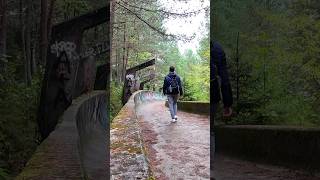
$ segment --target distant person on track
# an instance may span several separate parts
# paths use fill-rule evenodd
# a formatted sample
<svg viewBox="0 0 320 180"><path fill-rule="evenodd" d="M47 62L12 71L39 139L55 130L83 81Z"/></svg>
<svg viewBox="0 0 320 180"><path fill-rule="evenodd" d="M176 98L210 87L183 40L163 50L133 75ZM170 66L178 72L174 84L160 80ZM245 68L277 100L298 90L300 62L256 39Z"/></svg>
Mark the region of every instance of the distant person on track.
<svg viewBox="0 0 320 180"><path fill-rule="evenodd" d="M171 66L169 69L169 74L165 77L163 87L163 94L166 95L167 95L169 108L171 116L172 122L176 122L178 118L177 115L177 102L179 98L179 96L182 96L183 94L182 84L180 78L176 73L175 71L175 67Z"/></svg>

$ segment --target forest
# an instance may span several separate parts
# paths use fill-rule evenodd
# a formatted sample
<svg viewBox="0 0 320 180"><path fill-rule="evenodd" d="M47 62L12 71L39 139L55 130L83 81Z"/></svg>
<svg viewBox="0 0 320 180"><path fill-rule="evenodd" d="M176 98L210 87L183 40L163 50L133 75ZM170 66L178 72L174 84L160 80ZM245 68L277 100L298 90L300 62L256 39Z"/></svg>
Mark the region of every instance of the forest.
<svg viewBox="0 0 320 180"><path fill-rule="evenodd" d="M106 41L111 37L110 59L105 55L97 56L97 66L110 61L111 87L107 87L106 94L110 93L111 120L119 111L123 105L121 101L125 73L127 69L153 58L157 59L154 69L156 75L154 80L145 85L145 89L156 90L157 92L161 88L164 76L168 73L169 65L175 65L178 73L182 77L185 90L184 100L201 101L209 101L209 6L193 10L180 10L173 8L166 8L163 0L151 0L147 1L137 0L113 0L109 1L101 0L41 0L37 1L25 0L0 0L0 7L0 118L0 179L12 179L22 170L42 140L40 136L37 121L37 115L39 111L40 98L47 60L48 45L50 41L53 26L106 5L110 2L110 24L98 26L85 32L82 41L81 51L102 41ZM189 17L195 16L201 12L205 12L208 20L203 25L202 37L197 50L187 50L182 53L178 46L178 42L188 42L193 37L187 37L183 34L169 34L163 24L167 18L186 18L182 23L186 22ZM176 0L173 2L185 2L185 0Z"/></svg>
<svg viewBox="0 0 320 180"><path fill-rule="evenodd" d="M274 0L217 0L211 3L212 10L211 27L211 40L220 42L226 51L230 75L232 82L233 93L235 102L233 106L235 113L231 120L231 124L257 124L280 125L288 125L308 127L320 126L320 21L320 3L316 0L284 0L280 1ZM219 116L220 122L223 118Z"/></svg>
<svg viewBox="0 0 320 180"><path fill-rule="evenodd" d="M110 94L111 121L123 106L121 100L126 69L155 58L157 63L154 68L155 78L145 86L145 89L160 91L165 76L168 72L169 66L174 65L178 74L182 77L185 93L182 100L193 101L209 101L210 79L210 51L209 40L217 41L225 48L234 98L234 114L230 122L234 124L256 124L301 126L306 127L320 127L320 3L316 0L211 0L211 11L208 6L201 9L179 9L164 6L166 0L110 0L110 26L102 25L86 32L83 40L84 48L111 37L111 45L110 60L103 56L97 56L98 65L109 60L111 67L110 71L111 85L105 91ZM0 179L11 179L19 173L35 150L40 141L37 119L42 82L44 75L48 47L52 26L106 5L106 0L0 0ZM166 32L165 23L170 18L179 18L183 24L191 17L195 16L201 12L205 12L208 21L203 24L202 36L196 51L188 49L181 53L178 42L188 42L193 37L188 37L183 34L173 34ZM188 0L172 0L173 3L188 2ZM141 72L141 77L148 75ZM110 34L105 33L109 27ZM219 116L218 121L224 119Z"/></svg>
<svg viewBox="0 0 320 180"><path fill-rule="evenodd" d="M182 100L199 101L209 101L209 85L210 87L209 74L210 70L209 65L210 54L209 41L209 5L199 9L171 7L165 7L166 0L160 0L156 1L111 1L112 5L111 10L112 33L111 70L111 120L118 113L122 106L121 102L122 92L125 70L142 63L153 58L156 58L155 73L155 79L146 84L144 89L159 91L162 87L164 77L168 74L169 68L172 65L176 67L176 72L182 77L185 94ZM206 15L206 21L203 25L203 36L199 42L199 46L196 51L187 48L183 53L179 48L178 41L187 43L192 38L182 33L176 34L168 33L164 25L165 21L170 18L177 18L181 19L181 23L188 21L190 17L195 16L203 11ZM176 0L171 3L180 3L186 1L180 0ZM140 72L140 77L146 76L146 72ZM200 30L196 33L202 33Z"/></svg>
<svg viewBox="0 0 320 180"><path fill-rule="evenodd" d="M35 150L40 141L40 136L37 124L37 113L39 108L40 94L45 69L48 46L50 41L51 29L53 25L72 19L74 17L102 7L108 3L104 0L43 0L39 1L25 0L1 0L0 3L0 115L0 179L11 179L17 175L22 169ZM93 29L85 32L82 42L84 48L108 38L106 31L109 26L101 25ZM107 61L105 56L97 56L97 65Z"/></svg>

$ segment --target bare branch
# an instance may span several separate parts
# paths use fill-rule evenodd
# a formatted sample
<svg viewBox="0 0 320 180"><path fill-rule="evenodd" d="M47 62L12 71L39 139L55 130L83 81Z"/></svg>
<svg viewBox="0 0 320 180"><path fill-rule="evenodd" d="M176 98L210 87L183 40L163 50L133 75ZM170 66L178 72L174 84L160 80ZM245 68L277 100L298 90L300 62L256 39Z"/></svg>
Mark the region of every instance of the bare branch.
<svg viewBox="0 0 320 180"><path fill-rule="evenodd" d="M134 5L124 2L121 0L120 1L124 3L125 3L125 5L138 9L150 12L157 13L161 13L163 15L168 17L169 16L185 17L189 17L195 15L196 15L202 11L205 10L206 12L209 8L210 7L206 7L193 11L181 13L167 11L163 9L150 9L139 6Z"/></svg>
<svg viewBox="0 0 320 180"><path fill-rule="evenodd" d="M191 36L181 35L168 34L165 32L159 29L148 22L144 19L138 14L129 8L124 5L124 4L117 2L118 5L133 15L149 27L156 32L162 36L169 39L170 40L180 40L186 42L188 42L195 38L195 34Z"/></svg>
<svg viewBox="0 0 320 180"><path fill-rule="evenodd" d="M118 5L123 8L129 12L137 18L148 26L153 30L157 32L158 33L163 36L172 37L174 38L175 36L171 34L167 34L161 30L160 30L154 26L149 23L144 19L130 9L118 2L117 3Z"/></svg>

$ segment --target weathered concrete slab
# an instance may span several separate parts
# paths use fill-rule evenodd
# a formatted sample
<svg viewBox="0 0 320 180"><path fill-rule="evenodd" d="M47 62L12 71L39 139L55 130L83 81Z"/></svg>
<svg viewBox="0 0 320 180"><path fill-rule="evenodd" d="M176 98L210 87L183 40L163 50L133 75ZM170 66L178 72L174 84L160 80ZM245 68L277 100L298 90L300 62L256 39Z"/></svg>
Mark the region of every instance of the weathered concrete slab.
<svg viewBox="0 0 320 180"><path fill-rule="evenodd" d="M84 95L83 95L73 101L72 105L66 110L60 119L60 123L47 139L43 141L29 161L27 165L20 175L15 179L37 179L41 180L62 179L107 179L108 175L108 153L106 152L108 135L107 130L108 129L106 115L106 95L105 91L92 91L94 92Z"/></svg>
<svg viewBox="0 0 320 180"><path fill-rule="evenodd" d="M152 177L144 150L141 137L141 130L138 124L136 116L135 109L134 94L121 110L117 116L113 120L110 131L110 165L111 179L117 180L138 179L147 179L150 177Z"/></svg>
<svg viewBox="0 0 320 180"><path fill-rule="evenodd" d="M288 179L295 180L320 180L320 174L316 175L317 174L312 174L304 171L294 170L278 166L261 164L262 163L257 163L235 158L230 157L219 154L215 154L214 169L213 174L216 180L290 180Z"/></svg>
<svg viewBox="0 0 320 180"><path fill-rule="evenodd" d="M171 118L168 109L165 105L165 99L158 101L144 100L136 109L137 115L142 131L142 136L151 168L156 179L210 179L210 134L209 117L201 115L193 114L180 111L178 113L179 118L177 123L170 123ZM148 99L148 95L142 96L144 99Z"/></svg>
<svg viewBox="0 0 320 180"><path fill-rule="evenodd" d="M177 124L171 124L168 109L165 105L166 98L158 93L150 91L137 91L129 100L114 120L111 127L111 179L146 179L150 178L163 179L209 179L210 142L209 133L209 117L193 114L183 112L179 112L180 120Z"/></svg>

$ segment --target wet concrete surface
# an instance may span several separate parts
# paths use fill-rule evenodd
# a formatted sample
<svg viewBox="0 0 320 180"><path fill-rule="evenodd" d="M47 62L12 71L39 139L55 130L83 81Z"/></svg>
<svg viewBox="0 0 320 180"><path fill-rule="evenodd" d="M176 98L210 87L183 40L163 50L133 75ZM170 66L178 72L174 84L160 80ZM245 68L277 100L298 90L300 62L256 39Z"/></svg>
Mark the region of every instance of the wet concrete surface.
<svg viewBox="0 0 320 180"><path fill-rule="evenodd" d="M293 170L277 166L259 164L252 162L229 157L219 154L215 154L214 169L213 173L216 180L320 180L320 174L316 174L310 175L312 174L303 171Z"/></svg>
<svg viewBox="0 0 320 180"><path fill-rule="evenodd" d="M141 128L142 134L147 155L151 165L151 168L156 179L210 179L210 171L209 167L210 159L210 134L209 117L178 111L178 121L175 123L171 123L171 118L168 109L165 105L165 101L158 101L154 102L146 103L137 107L137 114Z"/></svg>

